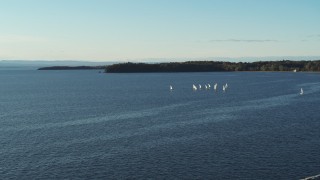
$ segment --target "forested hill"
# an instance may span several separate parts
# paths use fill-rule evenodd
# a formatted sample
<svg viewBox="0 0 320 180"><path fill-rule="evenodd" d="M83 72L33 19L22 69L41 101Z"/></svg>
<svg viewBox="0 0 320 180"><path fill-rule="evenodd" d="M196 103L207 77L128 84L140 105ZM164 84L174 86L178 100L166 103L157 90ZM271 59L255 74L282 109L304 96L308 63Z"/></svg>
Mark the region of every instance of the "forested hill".
<svg viewBox="0 0 320 180"><path fill-rule="evenodd" d="M320 60L312 61L297 61L284 60L280 61L269 61L245 62L233 62L211 61L194 61L182 62L160 63L155 64L139 63L123 63L110 65L106 67L105 72L110 73L125 73L148 72L206 72L229 71L295 71L320 71Z"/></svg>

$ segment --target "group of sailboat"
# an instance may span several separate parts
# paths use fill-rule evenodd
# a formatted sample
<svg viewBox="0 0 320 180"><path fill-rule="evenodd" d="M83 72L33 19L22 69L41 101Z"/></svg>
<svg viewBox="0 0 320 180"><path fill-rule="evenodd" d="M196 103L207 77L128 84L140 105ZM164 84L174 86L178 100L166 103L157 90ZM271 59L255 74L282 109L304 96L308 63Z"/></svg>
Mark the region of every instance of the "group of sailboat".
<svg viewBox="0 0 320 180"><path fill-rule="evenodd" d="M202 88L201 84L200 83L197 87L194 83L192 87L192 88L194 91L199 90L203 89ZM205 84L204 86L206 90L210 90L211 89L211 85L209 84ZM226 91L227 87L228 87L227 82L226 84L222 86L222 90L225 91ZM215 91L219 90L217 89L218 85L216 82L213 86L214 91Z"/></svg>
<svg viewBox="0 0 320 180"><path fill-rule="evenodd" d="M197 89L201 90L202 87L200 83L198 87L197 86L193 84L192 89L195 91L199 90ZM227 90L228 86L227 82L226 84L222 86L223 93L224 92ZM211 87L211 85L209 84L205 84L204 86L206 90L209 90ZM216 82L213 87L214 91L217 91L217 87L218 85ZM300 95L303 95L304 93L303 88L301 88L300 91ZM171 84L169 87L170 92L171 91L173 91L173 87Z"/></svg>
<svg viewBox="0 0 320 180"><path fill-rule="evenodd" d="M194 91L201 90L203 86L200 84L197 86L194 84L193 83L192 88ZM211 89L211 85L209 84L205 84L204 87L205 90L209 90ZM227 82L226 84L222 86L222 90L225 92L227 90L228 86ZM213 86L214 91L215 91L219 90L217 89L218 85L216 82ZM171 91L173 90L173 86L171 84L169 87L170 92Z"/></svg>
<svg viewBox="0 0 320 180"><path fill-rule="evenodd" d="M192 87L193 91L197 91L199 89L200 91L202 87L200 83L198 86L198 88L194 83ZM224 92L227 90L228 86L227 82L226 84L222 86L223 93ZM209 84L205 84L204 86L206 90L209 90L211 87L211 85ZM216 82L213 87L214 91L217 91L217 87L218 85ZM304 94L303 87L302 89L301 87L300 92L299 94L302 95ZM173 91L173 87L171 84L169 87L170 92L171 91Z"/></svg>

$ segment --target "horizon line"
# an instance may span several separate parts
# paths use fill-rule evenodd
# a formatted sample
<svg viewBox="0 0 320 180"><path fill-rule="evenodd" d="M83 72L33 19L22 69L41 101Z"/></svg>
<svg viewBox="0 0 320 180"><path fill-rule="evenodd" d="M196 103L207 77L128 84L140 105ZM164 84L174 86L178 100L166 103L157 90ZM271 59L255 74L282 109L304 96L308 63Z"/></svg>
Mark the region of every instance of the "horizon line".
<svg viewBox="0 0 320 180"><path fill-rule="evenodd" d="M318 56L251 56L231 57L184 57L164 58L136 58L128 59L130 58L125 59L101 60L78 59L0 59L0 62L7 61L26 61L35 62L39 61L50 62L61 62L65 61L78 62L119 62L138 61L166 61L170 60L187 61L193 60L197 61L215 61L220 59L239 60L243 60L248 59L251 61L255 59L262 59L273 58L274 61L276 57L278 61L279 60L320 60L320 55ZM292 59L287 59L289 58L294 58Z"/></svg>

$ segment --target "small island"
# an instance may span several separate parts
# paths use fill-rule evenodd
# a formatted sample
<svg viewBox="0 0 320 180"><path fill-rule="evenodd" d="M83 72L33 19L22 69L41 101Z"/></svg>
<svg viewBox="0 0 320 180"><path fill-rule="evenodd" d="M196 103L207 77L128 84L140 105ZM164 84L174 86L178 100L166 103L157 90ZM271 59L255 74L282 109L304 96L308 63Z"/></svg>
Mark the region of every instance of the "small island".
<svg viewBox="0 0 320 180"><path fill-rule="evenodd" d="M301 71L320 71L320 60L310 61L301 61L284 60L280 61L268 61L246 62L234 62L212 61L194 61L180 62L158 63L153 64L151 63L133 63L129 62L127 63L122 63L106 66L105 71L107 73L138 73L161 72L214 72L237 71L290 71L294 72Z"/></svg>

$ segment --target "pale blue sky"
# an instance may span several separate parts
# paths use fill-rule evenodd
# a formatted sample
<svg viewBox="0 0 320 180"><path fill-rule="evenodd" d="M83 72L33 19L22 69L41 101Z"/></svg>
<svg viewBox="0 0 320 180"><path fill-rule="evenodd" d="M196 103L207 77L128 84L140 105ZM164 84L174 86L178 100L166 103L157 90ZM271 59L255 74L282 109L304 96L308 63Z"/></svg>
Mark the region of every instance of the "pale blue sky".
<svg viewBox="0 0 320 180"><path fill-rule="evenodd" d="M320 56L320 0L314 0L0 0L0 59L43 60L90 60L94 61L137 60L152 58L196 58L219 57L252 57L275 56Z"/></svg>

